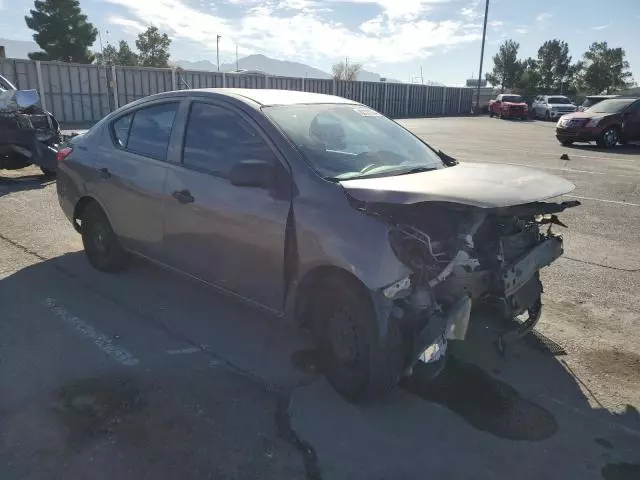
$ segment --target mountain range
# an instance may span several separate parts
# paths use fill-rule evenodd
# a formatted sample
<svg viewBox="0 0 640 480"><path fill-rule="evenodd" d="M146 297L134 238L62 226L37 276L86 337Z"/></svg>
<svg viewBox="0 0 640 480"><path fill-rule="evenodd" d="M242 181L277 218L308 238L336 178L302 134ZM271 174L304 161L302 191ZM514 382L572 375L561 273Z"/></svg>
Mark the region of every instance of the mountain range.
<svg viewBox="0 0 640 480"><path fill-rule="evenodd" d="M235 62L231 63L224 63L220 65L220 71L234 71L238 68L245 70L257 70L272 75L280 76L328 79L333 78L331 74L311 66L298 62L271 58L261 54L254 54L239 59L237 67ZM40 50L37 44L32 41L23 41L0 38L0 45L5 46L5 54L7 58L26 58L29 52ZM170 63L187 70L217 71L217 65L208 60L193 61L183 60L179 60ZM362 70L358 75L357 80L379 82L381 77L378 73ZM393 79L387 79L388 82L401 82Z"/></svg>
<svg viewBox="0 0 640 480"><path fill-rule="evenodd" d="M235 62L231 63L224 63L220 65L220 71L226 72L233 71L237 69L246 70L256 70L264 72L271 75L279 76L330 79L332 75L319 69L299 62L274 59L261 54L254 54L238 59L237 66ZM196 70L213 71L217 70L217 65L207 60L195 61L177 60L174 64L186 70ZM379 74L364 70L360 70L357 79L361 81L379 82L381 77ZM391 81L397 82L397 80L387 79Z"/></svg>

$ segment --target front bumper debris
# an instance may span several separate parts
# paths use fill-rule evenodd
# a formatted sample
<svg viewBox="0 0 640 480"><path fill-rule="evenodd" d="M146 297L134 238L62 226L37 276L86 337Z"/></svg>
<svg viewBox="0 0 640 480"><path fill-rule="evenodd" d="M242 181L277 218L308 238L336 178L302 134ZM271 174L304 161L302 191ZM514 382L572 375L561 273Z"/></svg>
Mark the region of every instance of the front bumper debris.
<svg viewBox="0 0 640 480"><path fill-rule="evenodd" d="M425 363L430 363L438 361L446 354L447 342L448 339L457 340L464 340L469 323L472 302L469 296L464 295L456 302L451 307L446 313L431 315L425 327L415 336L414 343L411 366L412 366L418 361L422 361Z"/></svg>
<svg viewBox="0 0 640 480"><path fill-rule="evenodd" d="M514 294L521 288L542 268L550 264L562 255L563 251L563 242L561 237L554 236L549 238L524 255L521 259L510 266L502 272L501 277L503 283L505 296L508 297Z"/></svg>

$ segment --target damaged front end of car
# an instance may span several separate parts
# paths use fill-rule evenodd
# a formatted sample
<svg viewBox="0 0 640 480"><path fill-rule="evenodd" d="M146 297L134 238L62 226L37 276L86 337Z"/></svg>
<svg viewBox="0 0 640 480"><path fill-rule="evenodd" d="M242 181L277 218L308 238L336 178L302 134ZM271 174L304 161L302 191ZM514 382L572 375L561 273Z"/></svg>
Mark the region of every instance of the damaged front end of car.
<svg viewBox="0 0 640 480"><path fill-rule="evenodd" d="M465 340L472 307L486 302L499 307L503 317L513 320L512 327L498 337L496 344L502 353L507 343L525 335L532 330L540 317L542 286L538 272L563 254L563 238L552 230L554 225L565 226L557 219L557 214L580 203L576 201L556 203L539 201L520 205L495 208L485 208L445 202L424 202L410 205L378 204L355 201L356 207L364 213L375 216L389 225L389 241L396 256L412 271L410 275L381 290L380 295L393 305L389 319L400 323L404 338L406 372L410 372L417 361L435 365L445 357L448 340Z"/></svg>
<svg viewBox="0 0 640 480"><path fill-rule="evenodd" d="M62 140L59 125L54 116L37 105L39 101L38 93L34 90L17 90L13 87L9 89L0 88L0 169L14 170L23 168L29 165L37 165L46 173L55 171L57 165L56 160L57 146Z"/></svg>

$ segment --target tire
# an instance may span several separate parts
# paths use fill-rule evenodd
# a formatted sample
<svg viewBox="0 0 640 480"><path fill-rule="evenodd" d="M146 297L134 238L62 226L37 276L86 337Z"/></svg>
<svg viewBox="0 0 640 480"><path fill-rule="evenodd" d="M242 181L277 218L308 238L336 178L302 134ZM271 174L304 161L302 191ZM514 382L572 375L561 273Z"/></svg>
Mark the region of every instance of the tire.
<svg viewBox="0 0 640 480"><path fill-rule="evenodd" d="M619 129L615 126L610 126L605 129L600 135L597 141L597 145L602 148L611 148L615 147L618 142L619 138Z"/></svg>
<svg viewBox="0 0 640 480"><path fill-rule="evenodd" d="M549 111L546 111L544 116L544 120L547 121L547 122L551 120L550 114Z"/></svg>
<svg viewBox="0 0 640 480"><path fill-rule="evenodd" d="M52 179L56 177L56 172L52 170L47 169L43 167L40 168L46 180L47 179Z"/></svg>
<svg viewBox="0 0 640 480"><path fill-rule="evenodd" d="M115 272L123 269L126 264L126 253L122 248L105 214L98 204L94 202L86 206L81 216L81 231L84 250L90 264L95 268L104 272Z"/></svg>
<svg viewBox="0 0 640 480"><path fill-rule="evenodd" d="M494 117L494 113L490 108L489 113L490 118L493 118Z"/></svg>
<svg viewBox="0 0 640 480"><path fill-rule="evenodd" d="M336 391L348 401L354 403L364 403L373 399L396 386L402 377L404 362L404 351L402 337L398 322L390 322L384 340L380 341L376 320L376 312L368 295L360 285L354 280L334 276L326 279L320 285L312 305L312 330L320 355L323 371L328 381Z"/></svg>

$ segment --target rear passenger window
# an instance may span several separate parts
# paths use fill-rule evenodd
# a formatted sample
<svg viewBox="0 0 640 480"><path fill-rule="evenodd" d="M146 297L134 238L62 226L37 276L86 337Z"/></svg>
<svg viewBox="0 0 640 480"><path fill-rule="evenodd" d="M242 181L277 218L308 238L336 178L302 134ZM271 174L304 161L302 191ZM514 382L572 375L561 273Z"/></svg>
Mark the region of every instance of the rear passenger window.
<svg viewBox="0 0 640 480"><path fill-rule="evenodd" d="M172 129L178 107L178 103L167 103L144 108L134 112L125 148L136 153L160 160L166 160L167 152Z"/></svg>
<svg viewBox="0 0 640 480"><path fill-rule="evenodd" d="M114 138L117 144L122 148L126 147L130 128L132 117L133 119L133 114L129 114L120 118L113 123L113 128Z"/></svg>
<svg viewBox="0 0 640 480"><path fill-rule="evenodd" d="M189 114L185 137L183 157L183 165L199 170L223 176L227 176L233 165L242 160L259 160L274 161L275 157L271 149L255 128L237 114L224 108L209 104L194 102Z"/></svg>

